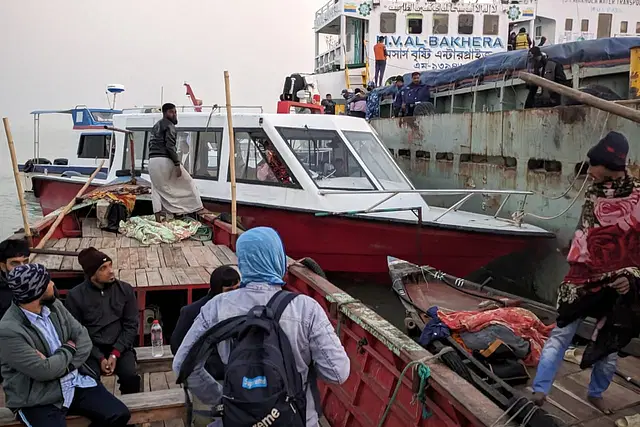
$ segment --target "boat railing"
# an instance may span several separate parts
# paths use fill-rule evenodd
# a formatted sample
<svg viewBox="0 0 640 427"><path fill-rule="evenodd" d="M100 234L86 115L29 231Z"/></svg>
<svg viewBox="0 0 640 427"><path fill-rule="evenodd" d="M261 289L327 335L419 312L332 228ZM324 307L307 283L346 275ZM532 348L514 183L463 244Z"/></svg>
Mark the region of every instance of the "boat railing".
<svg viewBox="0 0 640 427"><path fill-rule="evenodd" d="M504 197L493 217L497 219L504 219L502 218L497 218L511 196L524 196L520 207L524 209L527 196L535 194L531 191L513 190L464 189L420 189L398 190L364 190L360 191L334 190L327 189L318 191L321 196L334 195L374 194L387 195L387 196L365 209L358 213L373 213L374 209L396 196L400 194L418 194L424 196L464 196L432 221L437 222L449 213L458 211L462 206L474 196L478 195L482 196L499 195ZM521 225L521 220L515 219L512 221L517 225Z"/></svg>
<svg viewBox="0 0 640 427"><path fill-rule="evenodd" d="M343 5L341 0L330 0L320 8L315 14L314 25L314 29L318 30L331 21L340 15L343 9Z"/></svg>
<svg viewBox="0 0 640 427"><path fill-rule="evenodd" d="M201 112L214 113L225 111L227 105L221 104L208 105L210 106L204 105L200 106L188 105L175 106L178 112L196 112L196 108L200 108ZM126 108L122 110L123 114L132 114L157 113L161 112L162 105L147 105L143 106ZM263 106L255 106L233 105L231 110L243 110L243 112L254 112L259 111L260 113L264 113Z"/></svg>

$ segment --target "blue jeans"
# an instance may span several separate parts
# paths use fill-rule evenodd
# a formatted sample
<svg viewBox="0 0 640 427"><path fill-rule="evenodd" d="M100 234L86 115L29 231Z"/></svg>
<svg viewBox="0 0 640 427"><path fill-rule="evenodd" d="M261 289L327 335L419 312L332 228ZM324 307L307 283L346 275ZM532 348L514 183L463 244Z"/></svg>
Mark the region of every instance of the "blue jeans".
<svg viewBox="0 0 640 427"><path fill-rule="evenodd" d="M556 327L552 332L543 349L535 378L532 387L534 392L541 392L548 395L552 386L555 376L563 360L564 355L577 331L582 320L577 320L572 323L562 328ZM614 353L594 364L592 371L588 392L588 397L598 398L602 397L603 392L607 390L615 374L616 369L617 353Z"/></svg>

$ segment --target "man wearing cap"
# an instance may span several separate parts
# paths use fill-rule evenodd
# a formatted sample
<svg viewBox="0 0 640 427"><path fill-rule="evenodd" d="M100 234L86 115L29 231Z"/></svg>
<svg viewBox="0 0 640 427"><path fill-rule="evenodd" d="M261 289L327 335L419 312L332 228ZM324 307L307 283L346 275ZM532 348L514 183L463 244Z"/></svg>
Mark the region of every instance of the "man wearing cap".
<svg viewBox="0 0 640 427"><path fill-rule="evenodd" d="M567 85L568 81L564 72L563 66L558 62L549 59L545 53L543 53L539 47L535 46L530 49L528 53L528 70L533 74L556 83ZM536 108L553 107L561 105L562 98L560 94L548 90L548 89L534 85L526 84L529 91L525 104L525 109L532 108Z"/></svg>
<svg viewBox="0 0 640 427"><path fill-rule="evenodd" d="M136 359L134 344L138 332L139 322L137 303L134 291L130 284L117 280L114 275L111 257L91 247L81 251L78 256L78 260L86 276L86 280L69 291L65 303L68 310L88 330L93 346L88 362L89 366L107 376L117 374L121 394L136 393L140 391L140 379L136 370Z"/></svg>
<svg viewBox="0 0 640 427"><path fill-rule="evenodd" d="M606 414L612 413L602 397L615 375L618 354L640 331L640 214L640 181L626 173L626 162L629 146L627 139L619 132L611 132L588 151L589 166L588 173L593 182L586 192L581 215L567 258L569 270L558 290L558 313L557 324L544 346L533 384L533 401L538 404L543 404L552 387L555 376L570 345L582 321L589 316L598 320L596 329L579 363L582 369L593 367L587 397L590 403Z"/></svg>
<svg viewBox="0 0 640 427"><path fill-rule="evenodd" d="M89 418L92 426L99 427L115 426L124 427L131 417L126 406L97 382L99 374L88 367L85 363L91 351L92 344L86 329L69 313L55 295L53 282L44 266L37 264L19 265L8 274L8 284L13 293L14 300L0 322L0 363L4 381L3 387L6 397L6 405L24 425L36 427L66 427L66 415L80 415Z"/></svg>

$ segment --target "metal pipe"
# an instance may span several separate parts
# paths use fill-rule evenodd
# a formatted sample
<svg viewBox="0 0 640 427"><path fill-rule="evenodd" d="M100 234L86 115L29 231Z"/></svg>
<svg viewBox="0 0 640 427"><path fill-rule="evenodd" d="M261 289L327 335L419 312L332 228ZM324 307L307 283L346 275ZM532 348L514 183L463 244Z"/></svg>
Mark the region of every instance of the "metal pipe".
<svg viewBox="0 0 640 427"><path fill-rule="evenodd" d="M509 190L498 190L476 189L436 190L438 189L413 189L409 190L336 190L319 190L318 195L345 195L368 194L413 194L436 195L446 195L450 196L457 195L475 194L477 193L513 195L533 195L533 191Z"/></svg>
<svg viewBox="0 0 640 427"><path fill-rule="evenodd" d="M457 211L457 209L463 205L466 201L473 197L474 193L472 193L467 195L462 199L457 202L450 207L444 212L433 220L433 222L436 222L441 218L447 214L453 211Z"/></svg>
<svg viewBox="0 0 640 427"><path fill-rule="evenodd" d="M503 200L499 207L494 216L494 218L497 218L499 214L503 208L510 197L512 195L508 194Z"/></svg>

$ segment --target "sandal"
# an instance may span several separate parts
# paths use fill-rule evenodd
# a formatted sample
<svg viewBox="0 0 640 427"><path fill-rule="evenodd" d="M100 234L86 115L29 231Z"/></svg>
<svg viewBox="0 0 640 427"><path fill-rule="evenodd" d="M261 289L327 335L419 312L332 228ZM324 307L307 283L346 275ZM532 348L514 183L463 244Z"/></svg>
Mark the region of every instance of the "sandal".
<svg viewBox="0 0 640 427"><path fill-rule="evenodd" d="M615 425L618 427L640 427L640 414L636 414L631 416L626 416L615 421Z"/></svg>

